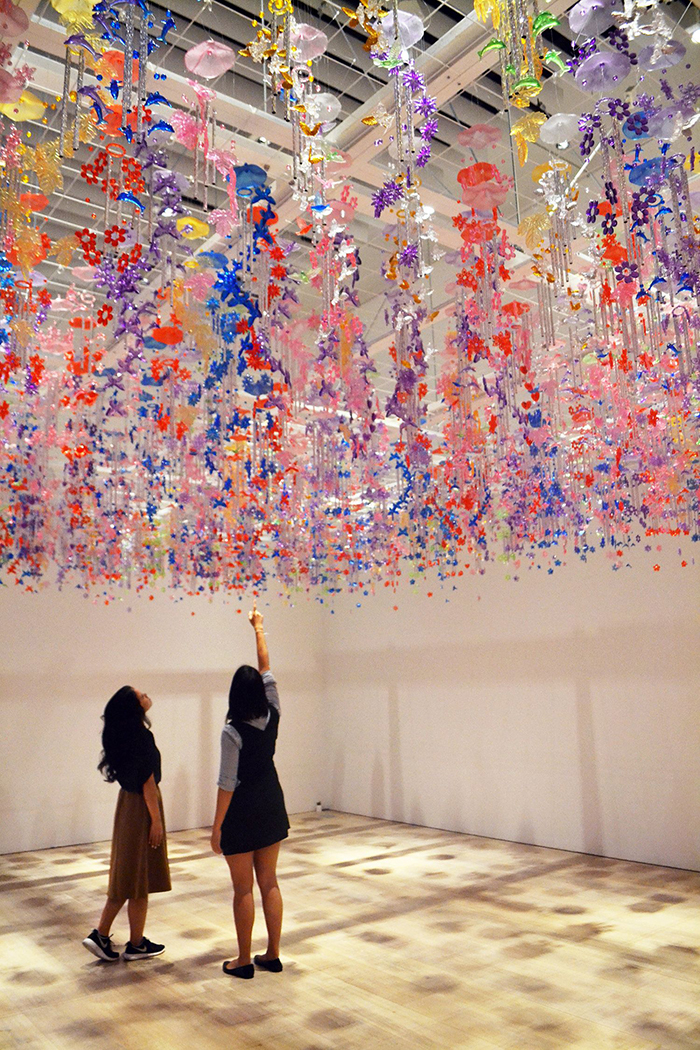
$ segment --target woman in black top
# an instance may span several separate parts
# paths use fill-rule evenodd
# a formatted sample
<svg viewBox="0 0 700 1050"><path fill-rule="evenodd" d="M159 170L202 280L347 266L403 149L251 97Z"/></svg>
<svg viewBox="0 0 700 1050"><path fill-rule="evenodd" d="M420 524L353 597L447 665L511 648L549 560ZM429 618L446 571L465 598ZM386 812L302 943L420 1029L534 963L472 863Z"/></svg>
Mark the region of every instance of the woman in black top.
<svg viewBox="0 0 700 1050"><path fill-rule="evenodd" d="M108 781L119 781L120 789L114 823L107 899L98 926L82 943L93 954L107 962L118 961L119 953L113 949L110 937L111 925L127 899L130 930L130 939L124 951L124 959L128 961L160 955L165 945L155 944L144 936L149 893L166 891L171 889L169 873L162 801L158 787L161 777L161 761L146 713L152 705L149 696L125 685L112 697L105 708L102 759L98 767Z"/></svg>
<svg viewBox="0 0 700 1050"><path fill-rule="evenodd" d="M273 761L277 736L280 707L275 680L269 669L269 657L263 629L263 617L254 606L249 618L255 630L258 670L245 665L237 670L231 683L227 721L222 732L222 756L216 809L211 840L214 852L224 854L230 870L234 892L233 907L238 946L238 958L223 963L224 973L249 980L255 974L251 959L251 942L254 917L253 880L254 871L260 889L268 937L267 951L253 959L256 965L273 973L283 969L278 956L282 918L282 900L276 876L276 868L281 840L287 837L289 826L283 795Z"/></svg>

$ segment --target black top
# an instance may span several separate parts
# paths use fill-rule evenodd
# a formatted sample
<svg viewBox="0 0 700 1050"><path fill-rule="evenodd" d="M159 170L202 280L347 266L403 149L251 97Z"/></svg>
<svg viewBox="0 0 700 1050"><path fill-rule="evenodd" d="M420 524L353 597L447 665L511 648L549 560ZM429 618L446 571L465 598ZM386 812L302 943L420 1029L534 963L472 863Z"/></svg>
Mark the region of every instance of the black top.
<svg viewBox="0 0 700 1050"><path fill-rule="evenodd" d="M130 792L142 793L144 784L153 773L157 785L161 779L161 757L153 736L152 732L144 727L143 732L138 735L128 759L116 770L118 782L123 789Z"/></svg>
<svg viewBox="0 0 700 1050"><path fill-rule="evenodd" d="M241 737L242 745L240 752L237 774L239 785L247 785L259 780L274 767L273 759L275 753L279 722L279 712L271 705L269 709L270 715L267 727L261 730L245 722L235 722L235 727Z"/></svg>
<svg viewBox="0 0 700 1050"><path fill-rule="evenodd" d="M221 836L221 848L225 856L259 850L287 838L289 826L283 795L273 760L279 724L279 711L270 704L268 724L263 731L245 722L234 724L242 742L237 772L238 781L222 825Z"/></svg>

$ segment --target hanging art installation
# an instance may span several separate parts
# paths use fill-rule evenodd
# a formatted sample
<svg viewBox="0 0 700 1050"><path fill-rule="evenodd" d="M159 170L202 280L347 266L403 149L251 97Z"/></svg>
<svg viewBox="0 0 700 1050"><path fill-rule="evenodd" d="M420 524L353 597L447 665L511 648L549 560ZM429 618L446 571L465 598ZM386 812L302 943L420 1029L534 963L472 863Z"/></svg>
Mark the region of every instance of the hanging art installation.
<svg viewBox="0 0 700 1050"><path fill-rule="evenodd" d="M31 19L11 0L0 3L0 296L4 307L0 333L0 579L23 587L76 586L109 602L132 588L190 594L270 589L326 597L428 578L450 589L495 562L511 577L601 552L619 569L633 546L653 550L671 536L685 566L700 535L700 224L697 218L700 157L692 141L700 115L698 77L680 75L686 50L658 2L579 0L566 16L573 41L569 56L554 42L561 19L532 0L475 0L475 14L494 33L477 55L496 64L507 123L462 125L455 139L464 156L453 185L452 235L460 246L446 255L436 230L430 183L442 101L431 94L423 21L395 3L364 0L343 10L344 23L388 88L357 120L356 135L372 136L383 157L363 221L381 221L381 307L391 392L382 395L362 302L361 183L337 130L355 118L319 78L330 41L321 28L297 20L292 0L270 0L243 48L206 38L187 49L176 77L166 61L179 31L169 13L158 21L145 0L50 0L63 36L62 83L50 102L30 55ZM260 78L266 115L285 126L288 169L276 179L225 123L226 81L244 59ZM549 157L532 171L538 205L512 226L503 216L536 146ZM582 112L548 112L540 103L551 77L569 81L586 104ZM89 223L51 218L72 195L84 201ZM435 281L447 265L453 271L441 307ZM448 318L444 347L435 346L434 324ZM511 166L492 162L505 149Z"/></svg>

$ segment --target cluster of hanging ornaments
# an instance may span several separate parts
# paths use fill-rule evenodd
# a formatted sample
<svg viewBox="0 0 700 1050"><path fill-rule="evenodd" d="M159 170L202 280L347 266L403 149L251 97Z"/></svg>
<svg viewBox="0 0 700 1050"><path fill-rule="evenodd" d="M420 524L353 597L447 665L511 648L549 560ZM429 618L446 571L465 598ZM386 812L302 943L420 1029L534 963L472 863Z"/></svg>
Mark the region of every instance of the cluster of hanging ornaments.
<svg viewBox="0 0 700 1050"><path fill-rule="evenodd" d="M357 309L360 253L351 230L356 207L350 159L332 144L341 101L317 85L313 69L328 44L324 33L295 19L291 0L272 0L243 54L261 67L269 108L290 122L293 145L289 176L300 238L282 238L268 173L256 164L237 162L234 143L217 121L214 80L230 71L236 57L229 47L207 40L187 52L188 87L183 108L171 105L151 56L175 25L170 15L157 24L146 4L54 0L66 32L66 62L57 125L32 146L19 135L22 122L51 116L26 86L33 72L10 47L28 31L21 10L5 0L0 26L0 110L6 118L2 141L0 294L6 311L0 334L0 417L4 454L0 479L0 568L4 576L32 589L48 580L101 590L109 599L128 586L242 593L250 585L329 593L344 589L364 592L433 570L450 583L498 558L516 579L522 566L551 569L572 552L584 557L602 547L618 567L628 548L661 535L698 538L700 244L691 181L699 165L692 143L700 91L693 83L669 85L662 72L684 57L658 5L627 0L621 12L607 0L580 0L568 17L580 41L568 72L593 98L589 113L547 115L529 108L541 93L545 68L563 73L564 61L543 39L558 20L519 0L477 4L477 16L491 19L495 35L481 52L499 54L505 105L524 112L509 124L520 166L536 141L558 146L579 140L583 166L601 165L602 193L586 200L565 159L552 159L538 175L542 209L524 219L517 233L533 255L532 274L511 277L516 248L499 214L514 184L484 153L501 138L498 128L478 124L459 133L466 164L459 172L454 317L436 379L443 421L429 426L426 337L438 243L420 187L438 125L437 108L414 57L424 29L418 16L368 0L345 12L376 65L388 71L391 99L363 120L388 148L390 172L371 197L374 213L386 223L382 275L395 389L383 404L373 384L374 366ZM77 160L93 222L51 241L36 218L63 189L63 165ZM47 257L96 289L51 297L39 269ZM622 92L622 81L638 69L661 71L660 94ZM189 173L173 171L165 146L172 140L187 152ZM317 297L311 314L300 305L301 285Z"/></svg>

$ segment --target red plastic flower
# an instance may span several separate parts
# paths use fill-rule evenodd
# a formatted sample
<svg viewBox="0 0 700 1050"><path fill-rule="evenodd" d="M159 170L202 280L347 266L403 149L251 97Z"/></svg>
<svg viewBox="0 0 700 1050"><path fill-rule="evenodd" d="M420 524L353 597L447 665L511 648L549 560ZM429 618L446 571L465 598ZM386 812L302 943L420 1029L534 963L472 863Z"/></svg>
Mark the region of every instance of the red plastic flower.
<svg viewBox="0 0 700 1050"><path fill-rule="evenodd" d="M90 185L96 185L98 180L98 175L93 166L88 163L81 164L81 177Z"/></svg>
<svg viewBox="0 0 700 1050"><path fill-rule="evenodd" d="M93 246L86 248L83 252L83 256L88 265L95 266L101 261L102 256L100 251Z"/></svg>
<svg viewBox="0 0 700 1050"><path fill-rule="evenodd" d="M125 241L126 237L126 231L124 227L115 224L105 230L104 237L105 243L116 247Z"/></svg>
<svg viewBox="0 0 700 1050"><path fill-rule="evenodd" d="M463 269L457 277L457 284L463 287L469 288L476 291L477 286L477 282L474 276L470 271Z"/></svg>
<svg viewBox="0 0 700 1050"><path fill-rule="evenodd" d="M113 309L109 304L105 303L99 309L96 316L97 323L105 327L113 317Z"/></svg>
<svg viewBox="0 0 700 1050"><path fill-rule="evenodd" d="M137 194L144 191L145 187L145 181L142 175L142 169L140 163L134 158L125 157L122 162L122 168L124 188Z"/></svg>
<svg viewBox="0 0 700 1050"><path fill-rule="evenodd" d="M87 228L83 228L75 233L75 236L83 249L96 244L96 233Z"/></svg>
<svg viewBox="0 0 700 1050"><path fill-rule="evenodd" d="M102 192L106 193L109 192L109 196L111 200L116 200L120 191L118 181L114 178L110 178L108 181L105 177L101 183Z"/></svg>
<svg viewBox="0 0 700 1050"><path fill-rule="evenodd" d="M510 189L510 180L502 175L497 166L483 162L479 162L461 170L457 177L462 189L462 202L480 211L487 211L500 205L504 202Z"/></svg>

